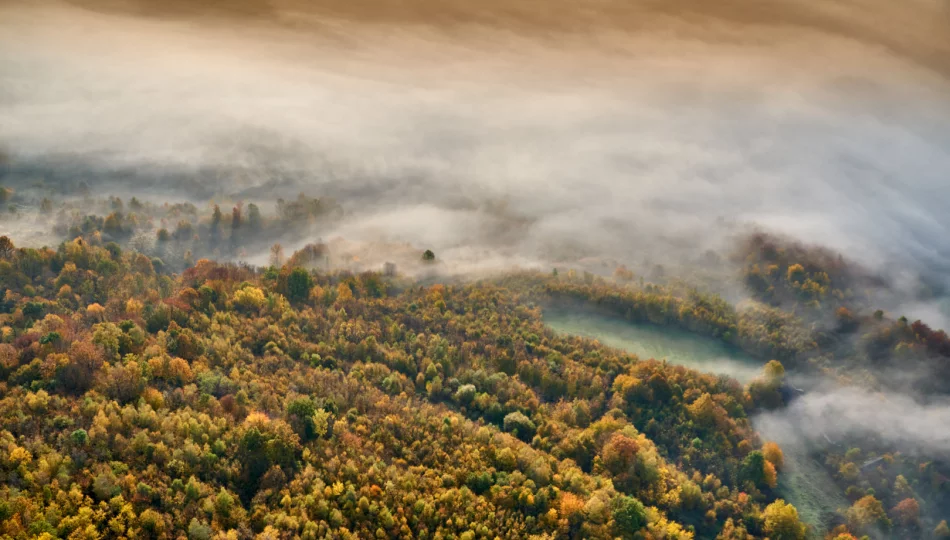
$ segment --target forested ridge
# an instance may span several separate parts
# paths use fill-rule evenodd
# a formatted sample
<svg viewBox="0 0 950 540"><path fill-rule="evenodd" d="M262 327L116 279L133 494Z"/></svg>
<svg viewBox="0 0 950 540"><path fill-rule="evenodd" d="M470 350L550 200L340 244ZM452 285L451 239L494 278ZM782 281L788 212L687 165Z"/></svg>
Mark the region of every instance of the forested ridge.
<svg viewBox="0 0 950 540"><path fill-rule="evenodd" d="M798 389L789 390L783 381L785 366L814 384L831 381L865 388L867 392L915 390L923 400L939 400L946 395L950 357L946 352L947 334L918 320L912 323L902 316L894 320L867 300L857 300L855 291L836 289L823 268L810 263L810 273L799 263L787 262L782 266L772 263L758 295L761 301L750 301L736 307L720 298L675 281L668 285L634 284L623 269L612 279L570 271L566 277L533 275L504 278L514 287L529 290L533 296L552 305L603 313L639 324L669 326L719 339L765 361L781 358L782 366L772 360L768 365L776 368L771 375L752 381L746 389L753 410L779 410L790 404ZM853 506L837 509L834 531L850 531L876 538L950 537L946 522L950 514L950 463L945 452L915 448L912 443L897 444L862 435L824 443L810 456L824 465ZM749 244L768 247L767 256L788 261L789 251L805 262L815 251L796 245L789 247L758 237ZM853 283L840 275L854 270L838 257L829 258L820 249L818 256L839 266L838 283ZM758 276L757 257L764 255L754 249L747 253L745 273ZM808 285L813 275L826 284L818 288ZM788 291L782 301L776 300L776 288Z"/></svg>
<svg viewBox="0 0 950 540"><path fill-rule="evenodd" d="M948 359L946 333L874 310L872 290L881 284L836 256L768 237L752 236L736 257L753 298L737 305L677 280L647 284L622 266L610 278L572 270L518 271L479 281L416 280L393 273L324 271L327 246L314 243L286 256L278 243L271 246L269 267L217 262L199 257L239 256L246 245L265 244L282 234L301 235L342 213L334 202L302 196L266 212L254 205L235 205L227 218L216 205L206 217L196 207L111 199L98 203L107 214L97 217L65 204L57 212L56 234L69 239L53 249L20 248L8 236L0 239L0 466L0 533L9 538L215 537L408 538L801 538L813 533L777 489L785 467L782 449L753 432L751 415L787 407L792 399L785 371L885 389L899 384L877 375L881 366L912 366L944 374ZM948 467L944 457L908 452L879 440L836 441L813 455L832 475L853 506L836 510L828 538L946 537ZM542 323L543 310L567 306L649 325L674 327L724 342L762 361L763 375L745 386L731 379L624 353L588 339L556 334ZM947 378L926 376L925 393L941 395ZM427 250L420 264L437 266L436 255Z"/></svg>
<svg viewBox="0 0 950 540"><path fill-rule="evenodd" d="M539 309L525 304L509 289L488 284L424 287L374 274L315 274L298 267L257 269L202 260L178 276L158 273L149 257L111 245L97 246L77 239L54 250L18 249L6 238L0 274L10 286L4 298L2 359L3 533L11 537L208 536L453 537L749 537L787 528L799 535L804 529L794 512L771 494L781 467L780 449L759 442L748 423L749 396L735 381L633 357L584 339L559 337L542 326Z"/></svg>

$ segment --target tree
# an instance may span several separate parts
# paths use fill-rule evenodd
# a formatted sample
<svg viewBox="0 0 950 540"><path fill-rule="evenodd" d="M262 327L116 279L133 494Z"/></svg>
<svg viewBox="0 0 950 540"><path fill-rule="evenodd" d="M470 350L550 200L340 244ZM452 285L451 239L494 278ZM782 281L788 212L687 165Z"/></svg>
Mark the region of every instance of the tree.
<svg viewBox="0 0 950 540"><path fill-rule="evenodd" d="M639 446L635 440L621 433L615 433L603 448L601 452L601 459L604 467L614 476L619 478L626 474L631 473L636 461L636 455L639 450Z"/></svg>
<svg viewBox="0 0 950 540"><path fill-rule="evenodd" d="M782 396L780 391L781 387L784 382L785 370L783 365L778 360L770 360L764 368L762 376L757 378L750 383L748 389L750 395L754 403L758 406L764 407L768 409L773 409L781 406L783 402Z"/></svg>
<svg viewBox="0 0 950 540"><path fill-rule="evenodd" d="M788 267L787 272L787 278L788 282L795 284L801 283L807 276L803 266L800 264L793 264Z"/></svg>
<svg viewBox="0 0 950 540"><path fill-rule="evenodd" d="M433 251L426 249L428 250L425 250L422 256L422 260L426 262L433 262L435 259L435 255Z"/></svg>
<svg viewBox="0 0 950 540"><path fill-rule="evenodd" d="M241 232L240 232L242 224L242 215L241 206L240 204L233 207L232 212L231 232L230 239L230 246L232 250L236 250L239 244Z"/></svg>
<svg viewBox="0 0 950 540"><path fill-rule="evenodd" d="M235 305L246 310L256 310L261 308L267 299L263 291L259 288L250 286L247 286L235 292L233 299Z"/></svg>
<svg viewBox="0 0 950 540"><path fill-rule="evenodd" d="M728 518L719 534L716 538L719 540L753 540L752 536L748 534L744 524L740 521L736 522L732 518Z"/></svg>
<svg viewBox="0 0 950 540"><path fill-rule="evenodd" d="M111 398L121 403L129 403L138 399L142 394L145 388L145 380L142 374L142 370L138 362L131 360L123 365L109 368L102 381L101 386L105 394Z"/></svg>
<svg viewBox="0 0 950 540"><path fill-rule="evenodd" d="M344 282L340 282L337 287L337 295L334 304L339 307L350 301L354 299L353 293L351 288Z"/></svg>
<svg viewBox="0 0 950 540"><path fill-rule="evenodd" d="M70 439L74 445L81 447L85 445L88 438L88 434L85 429L81 429L74 430L70 435Z"/></svg>
<svg viewBox="0 0 950 540"><path fill-rule="evenodd" d="M503 422L503 427L505 431L513 433L522 440L526 441L530 441L533 437L537 428L534 422L529 418L520 412L516 411L505 416Z"/></svg>
<svg viewBox="0 0 950 540"><path fill-rule="evenodd" d="M153 538L162 538L165 528L165 521L161 514L150 508L145 510L139 515L138 520L139 526L147 533L146 536Z"/></svg>
<svg viewBox="0 0 950 540"><path fill-rule="evenodd" d="M920 509L918 502L913 498L905 498L896 505L891 511L894 520L900 525L906 527L919 525Z"/></svg>
<svg viewBox="0 0 950 540"><path fill-rule="evenodd" d="M180 220L177 224L173 237L179 241L186 241L191 240L195 236L193 227L190 221L186 220Z"/></svg>
<svg viewBox="0 0 950 540"><path fill-rule="evenodd" d="M287 264L293 267L302 267L308 269L316 267L319 263L323 261L327 252L327 245L319 243L311 243L294 252L292 256L288 259Z"/></svg>
<svg viewBox="0 0 950 540"><path fill-rule="evenodd" d="M272 267L279 268L283 266L284 262L284 253L282 245L280 243L276 243L271 246L270 251L270 258L269 262Z"/></svg>
<svg viewBox="0 0 950 540"><path fill-rule="evenodd" d="M216 203L213 207L213 211L210 226L210 238L212 242L212 248L214 243L220 238L220 229L223 216L219 206Z"/></svg>
<svg viewBox="0 0 950 540"><path fill-rule="evenodd" d="M287 282L288 298L292 301L300 301L308 298L313 283L311 274L307 270L298 267L293 269L289 275Z"/></svg>
<svg viewBox="0 0 950 540"><path fill-rule="evenodd" d="M774 465L770 461L766 460L763 464L763 475L765 484L771 489L775 489L777 486L778 478L776 469Z"/></svg>
<svg viewBox="0 0 950 540"><path fill-rule="evenodd" d="M637 537L636 534L646 523L646 512L642 503L638 500L632 497L626 496L621 496L615 500L612 511L612 516L616 534L625 539L631 539Z"/></svg>
<svg viewBox="0 0 950 540"><path fill-rule="evenodd" d="M755 487L763 487L767 485L767 480L765 470L765 465L766 461L761 451L753 451L747 455L742 464L740 478L743 481L750 481Z"/></svg>
<svg viewBox="0 0 950 540"><path fill-rule="evenodd" d="M326 418L322 414L318 415L318 409L309 397L303 397L292 400L287 407L287 418L290 425L298 435L301 441L306 442L313 440L324 434L326 430ZM324 424L322 426L318 425L320 423Z"/></svg>
<svg viewBox="0 0 950 540"><path fill-rule="evenodd" d="M456 402L462 405L468 405L475 399L476 393L476 387L470 383L459 387L454 396Z"/></svg>
<svg viewBox="0 0 950 540"><path fill-rule="evenodd" d="M113 237L117 237L124 236L128 231L123 228L123 219L122 214L116 211L109 214L104 221L103 224L102 230Z"/></svg>
<svg viewBox="0 0 950 540"><path fill-rule="evenodd" d="M77 341L72 343L68 352L68 363L59 371L58 380L65 389L81 393L92 387L96 375L104 360L102 350L88 341Z"/></svg>
<svg viewBox="0 0 950 540"><path fill-rule="evenodd" d="M188 536L189 540L210 540L213 535L213 530L206 522L200 521L196 518L192 518L188 527Z"/></svg>
<svg viewBox="0 0 950 540"><path fill-rule="evenodd" d="M106 501L121 493L121 489L118 485L118 480L112 470L104 467L102 471L97 475L93 481L93 492L97 499L101 501Z"/></svg>
<svg viewBox="0 0 950 540"><path fill-rule="evenodd" d="M214 509L217 514L225 518L229 518L236 503L234 498L226 489L222 487L214 500Z"/></svg>
<svg viewBox="0 0 950 540"><path fill-rule="evenodd" d="M716 426L722 418L726 417L726 412L716 403L708 393L704 393L687 407L690 414L702 428L712 428Z"/></svg>
<svg viewBox="0 0 950 540"><path fill-rule="evenodd" d="M0 258L6 259L11 257L15 251L15 247L11 239L7 236L0 236Z"/></svg>
<svg viewBox="0 0 950 540"><path fill-rule="evenodd" d="M858 531L866 532L875 528L880 528L885 530L891 528L891 521L887 516L880 500L871 495L867 495L857 501L847 510L846 515L849 525L853 530Z"/></svg>
<svg viewBox="0 0 950 540"><path fill-rule="evenodd" d="M843 332L850 332L857 329L859 325L858 321L847 307L841 305L836 312L836 316L838 323L838 329Z"/></svg>
<svg viewBox="0 0 950 540"><path fill-rule="evenodd" d="M235 205L232 210L232 235L241 227L242 223L242 213L240 205Z"/></svg>
<svg viewBox="0 0 950 540"><path fill-rule="evenodd" d="M765 510L763 514L764 522L764 530L772 540L802 540L806 538L806 527L799 519L797 509L783 500L779 499L769 505Z"/></svg>
<svg viewBox="0 0 950 540"><path fill-rule="evenodd" d="M779 445L774 442L768 442L763 445L762 450L763 455L767 461L771 463L777 470L781 470L784 465L784 455Z"/></svg>
<svg viewBox="0 0 950 540"><path fill-rule="evenodd" d="M765 376L767 381L773 384L780 384L784 381L785 369L781 362L777 360L770 360L766 365L763 370Z"/></svg>
<svg viewBox="0 0 950 540"><path fill-rule="evenodd" d="M45 266L43 259L37 250L28 248L26 249L21 249L16 259L18 269L28 277L32 278L36 278L42 273Z"/></svg>
<svg viewBox="0 0 950 540"><path fill-rule="evenodd" d="M243 468L243 479L246 494L250 496L255 493L265 473L274 466L289 469L293 469L296 459L296 454L299 449L299 438L288 423L278 419L270 419L262 413L252 413L245 419L243 433L239 442L237 456Z"/></svg>
<svg viewBox="0 0 950 540"><path fill-rule="evenodd" d="M259 207L253 203L248 204L248 227L253 234L259 232L263 226L263 219Z"/></svg>

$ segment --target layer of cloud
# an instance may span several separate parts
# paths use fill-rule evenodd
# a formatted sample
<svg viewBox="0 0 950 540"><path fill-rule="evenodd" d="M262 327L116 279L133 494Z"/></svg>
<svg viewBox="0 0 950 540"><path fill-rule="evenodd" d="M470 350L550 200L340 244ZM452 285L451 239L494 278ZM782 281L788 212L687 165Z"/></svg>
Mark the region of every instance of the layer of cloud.
<svg viewBox="0 0 950 540"><path fill-rule="evenodd" d="M938 61L945 39L920 40L942 21L942 6L924 0L897 8L869 0L828 7L795 2L723 3L717 12L706 2L638 3L634 12L648 17L620 17L621 3L608 2L586 15L602 31L552 44L505 20L567 20L575 1L539 12L533 3L486 4L469 14L471 2L428 3L418 0L403 12L380 0L373 26L347 10L360 3L316 2L317 12L288 2L224 3L196 15L182 3L166 3L172 12L156 13L147 2L97 2L93 11L70 7L7 8L0 26L0 146L9 149L22 176L82 175L113 178L102 190L129 194L153 191L163 196L265 198L304 192L337 196L349 211L348 219L325 237L345 236L373 251L386 244L424 246L468 264L553 263L592 257L631 264L693 265L706 247L721 248L732 224L754 223L837 249L875 267L945 276L950 263L950 218L942 206L950 197L950 106ZM438 13L482 25L453 38ZM230 24L227 13L240 15L256 23Z"/></svg>
<svg viewBox="0 0 950 540"><path fill-rule="evenodd" d="M850 440L877 440L886 447L908 450L921 450L932 456L950 456L950 402L945 401L922 404L905 395L888 393L876 394L859 387L846 387L832 390L811 392L780 412L760 415L754 419L755 428L768 439L775 440L784 446L797 447L810 443L824 445L829 440L840 443Z"/></svg>

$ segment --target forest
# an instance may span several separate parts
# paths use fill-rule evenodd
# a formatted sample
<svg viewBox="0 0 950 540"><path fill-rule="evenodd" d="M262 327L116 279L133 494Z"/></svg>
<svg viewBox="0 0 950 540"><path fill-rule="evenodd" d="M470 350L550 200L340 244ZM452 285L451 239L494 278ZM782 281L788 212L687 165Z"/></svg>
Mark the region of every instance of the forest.
<svg viewBox="0 0 950 540"><path fill-rule="evenodd" d="M926 394L947 393L948 337L919 321L893 320L855 290L877 284L845 261L768 236L752 236L739 249L737 272L753 296L741 306L677 280L648 284L623 267L606 276L572 269L517 270L474 280L415 278L391 268L361 272L325 269L326 244L309 244L286 256L279 242L269 247L266 267L228 261L244 247L336 218L342 210L334 203L303 195L292 201L277 201L272 214L237 203L227 218L218 205L159 205L114 197L95 204L108 214L82 213L75 204L34 201L55 217L54 233L64 239L53 247L19 247L11 237L0 237L0 479L0 533L5 538L615 538L650 539L949 538L950 466L945 456L865 438L834 441L816 455L849 501L822 530L804 522L778 489L786 471L782 447L757 435L751 418L792 405L799 390L788 381L793 374L887 389L893 382L872 375L888 364L931 368ZM541 321L544 310L563 307L600 312L633 323L676 328L725 342L762 361L761 375L748 384L606 347L595 340L556 333ZM13 189L4 189L6 220L23 211ZM439 265L437 253L418 253L422 265Z"/></svg>

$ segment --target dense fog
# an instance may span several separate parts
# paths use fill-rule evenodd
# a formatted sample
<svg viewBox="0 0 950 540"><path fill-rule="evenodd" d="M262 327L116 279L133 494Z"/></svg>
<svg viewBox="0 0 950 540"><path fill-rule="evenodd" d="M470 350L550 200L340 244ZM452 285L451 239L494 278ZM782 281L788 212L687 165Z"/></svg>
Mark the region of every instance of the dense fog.
<svg viewBox="0 0 950 540"><path fill-rule="evenodd" d="M797 401L780 414L764 414L757 419L757 428L768 433L785 433L789 436L781 441L785 447L808 442L821 444L827 441L826 437L833 442L842 440L845 436L877 437L885 442L910 451L921 450L946 457L950 451L950 407L944 401L920 405L905 395L886 393L869 393L864 389L853 387L846 387L808 395Z"/></svg>
<svg viewBox="0 0 950 540"><path fill-rule="evenodd" d="M0 144L10 156L13 184L38 176L88 175L112 195L155 193L161 198L259 200L301 192L340 199L349 217L325 237L343 236L352 241L406 242L438 251L444 260L461 265L547 264L589 256L634 264L687 261L707 247L721 248L724 232L749 223L842 250L847 256L896 272L940 274L948 267L947 218L942 203L950 198L950 111L940 57L948 40L913 38L937 23L923 11L909 16L919 32L876 32L884 22L855 17L854 29L841 26L842 15L814 12L815 27L801 26L803 4L772 3L774 31L729 11L674 16L643 4L641 16L657 22L626 28L623 20L593 35L572 29L547 31L510 25L519 18L488 3L482 11L498 18L495 29L467 9L445 14L421 2L418 31L404 20L362 22L356 12L319 25L290 3L234 3L198 13L172 3L163 11L140 2L8 5L3 18ZM424 25L439 14L481 24L451 32ZM942 13L941 6L922 2L917 8ZM331 2L310 8L343 9Z"/></svg>

